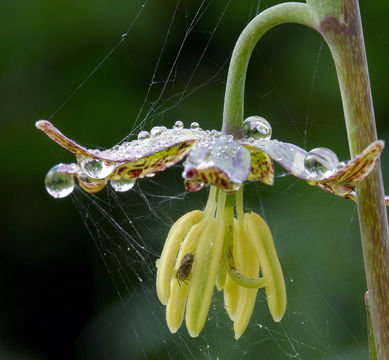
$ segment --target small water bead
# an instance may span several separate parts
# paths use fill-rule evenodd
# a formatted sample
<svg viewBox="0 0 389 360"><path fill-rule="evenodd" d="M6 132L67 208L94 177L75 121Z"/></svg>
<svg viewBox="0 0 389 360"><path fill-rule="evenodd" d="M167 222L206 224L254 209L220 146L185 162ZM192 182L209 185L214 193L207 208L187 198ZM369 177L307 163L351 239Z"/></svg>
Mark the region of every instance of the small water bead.
<svg viewBox="0 0 389 360"><path fill-rule="evenodd" d="M340 169L346 166L346 162L342 161L338 163L337 168L338 169Z"/></svg>
<svg viewBox="0 0 389 360"><path fill-rule="evenodd" d="M147 131L141 131L138 135L138 140L144 140L150 138L150 133Z"/></svg>
<svg viewBox="0 0 389 360"><path fill-rule="evenodd" d="M150 132L150 135L154 137L157 136L161 135L166 129L166 127L162 126L156 126L152 128Z"/></svg>
<svg viewBox="0 0 389 360"><path fill-rule="evenodd" d="M193 130L197 130L200 129L199 123L197 122L192 122L190 127L192 131Z"/></svg>
<svg viewBox="0 0 389 360"><path fill-rule="evenodd" d="M253 138L256 140L262 139L263 140L269 140L272 135L272 130L271 126L267 120L259 116L252 116L245 119L243 123L243 133L246 138Z"/></svg>
<svg viewBox="0 0 389 360"><path fill-rule="evenodd" d="M184 126L183 122L181 121L176 121L173 127L175 129L182 129Z"/></svg>
<svg viewBox="0 0 389 360"><path fill-rule="evenodd" d="M124 192L130 190L134 187L136 180L136 178L133 178L129 179L124 179L114 180L110 180L110 184L115 191L118 192Z"/></svg>
<svg viewBox="0 0 389 360"><path fill-rule="evenodd" d="M305 157L304 161L304 165L306 169L313 177L322 175L328 171L333 171L337 169L339 162L337 155L331 150L323 147L319 147L311 150Z"/></svg>
<svg viewBox="0 0 389 360"><path fill-rule="evenodd" d="M92 158L86 158L79 161L79 164L84 173L88 176L93 179L103 179L107 177L107 176L111 174L115 167L115 165L111 164L106 164L106 162L105 161Z"/></svg>
<svg viewBox="0 0 389 360"><path fill-rule="evenodd" d="M69 195L74 189L74 176L71 174L65 174L58 172L58 168L63 164L58 164L50 169L46 176L45 181L45 186L47 191L52 197L57 198L63 198Z"/></svg>

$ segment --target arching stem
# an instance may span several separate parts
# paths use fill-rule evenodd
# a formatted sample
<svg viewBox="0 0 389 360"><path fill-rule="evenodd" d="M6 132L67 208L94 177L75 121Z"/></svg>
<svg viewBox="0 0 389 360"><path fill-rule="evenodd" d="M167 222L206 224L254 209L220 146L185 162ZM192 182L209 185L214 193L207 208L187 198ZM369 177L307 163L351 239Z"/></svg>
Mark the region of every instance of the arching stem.
<svg viewBox="0 0 389 360"><path fill-rule="evenodd" d="M227 134L231 134L238 138L241 138L241 131L244 112L244 93L246 73L250 57L255 46L263 35L269 30L277 25L285 23L296 23L305 25L314 28L314 22L311 16L307 4L290 2L277 5L270 8L257 15L246 27L241 34L234 48L229 68L224 102L223 121L222 131Z"/></svg>

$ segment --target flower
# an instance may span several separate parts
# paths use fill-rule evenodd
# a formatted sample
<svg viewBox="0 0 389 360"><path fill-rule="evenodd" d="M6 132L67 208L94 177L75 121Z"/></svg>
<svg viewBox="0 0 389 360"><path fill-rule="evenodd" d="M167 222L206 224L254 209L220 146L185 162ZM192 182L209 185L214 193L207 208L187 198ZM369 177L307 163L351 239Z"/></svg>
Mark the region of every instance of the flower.
<svg viewBox="0 0 389 360"><path fill-rule="evenodd" d="M243 139L237 139L216 130L202 130L196 122L192 123L190 129L184 129L182 121L177 121L172 130L162 126L156 126L149 132L141 131L136 140L125 142L108 150L88 149L78 144L64 135L48 121L42 119L36 123L36 127L41 130L53 140L76 155L77 163L56 165L48 173L46 179L46 189L53 197L60 198L69 195L74 187L74 178L76 176L80 185L86 192L95 193L102 190L108 181L116 192L131 190L137 178L150 177L186 158L183 175L186 188L191 191L196 191L207 185L213 185L227 193L235 193L246 180L260 181L272 186L274 178L273 159L293 175L336 195L349 199L355 199L355 184L366 177L373 168L384 146L383 141L376 141L371 144L359 155L347 163L338 161L337 155L327 148L317 148L308 152L295 145L271 139L271 125L264 119L254 115L243 122ZM387 205L389 200L386 196Z"/></svg>
<svg viewBox="0 0 389 360"><path fill-rule="evenodd" d="M128 191L134 186L136 179L155 175L185 158L183 175L188 191L196 191L207 185L211 185L208 201L204 211L197 210L185 214L172 226L157 264L156 288L159 299L166 307L166 318L169 329L173 333L178 330L185 316L186 327L191 336L198 336L204 326L212 298L214 286L223 291L226 311L234 323L235 338L239 338L246 328L252 314L258 289L265 287L268 306L274 321L281 321L286 307L286 297L284 279L269 227L259 215L253 212L243 213L243 182L256 180L272 186L274 178L273 159L293 175L338 196L355 200L355 186L370 173L379 157L384 145L382 141L375 141L360 154L346 163L339 161L335 153L326 148L316 148L308 152L295 145L271 139L271 125L262 117L252 116L243 121L242 140L218 131L201 130L198 123L192 123L189 129L184 128L182 121L177 121L172 129L160 126L152 128L150 132L141 131L136 139L103 151L86 149L65 136L48 121L40 120L35 125L52 139L76 155L77 163L56 165L48 172L45 182L47 191L54 197L59 198L69 195L75 186L74 176L83 190L92 193L102 190L108 181L115 191Z"/></svg>

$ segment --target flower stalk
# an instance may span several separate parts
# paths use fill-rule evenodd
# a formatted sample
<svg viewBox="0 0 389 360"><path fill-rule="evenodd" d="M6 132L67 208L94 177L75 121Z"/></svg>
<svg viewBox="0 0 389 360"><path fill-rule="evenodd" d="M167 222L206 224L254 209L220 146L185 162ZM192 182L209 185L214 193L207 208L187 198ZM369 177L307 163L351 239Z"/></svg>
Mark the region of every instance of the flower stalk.
<svg viewBox="0 0 389 360"><path fill-rule="evenodd" d="M229 67L227 79L224 103L222 132L231 134L238 138L242 138L242 126L244 111L244 94L246 74L249 61L253 50L258 41L267 31L276 26L285 23L297 23L310 27L314 27L314 23L312 17L306 4L293 2L279 4L264 11L258 15L248 24L239 37L233 51Z"/></svg>
<svg viewBox="0 0 389 360"><path fill-rule="evenodd" d="M335 63L342 99L351 157L355 156L363 147L377 139L374 113L362 27L358 0L332 1L334 8L341 8L341 12L335 13L319 7L323 1L312 0L308 2L312 12L316 14L318 21L318 30L326 41L331 51ZM389 359L389 309L388 305L389 289L389 238L387 217L381 169L379 161L368 177L356 187L359 221L367 284L369 295L369 303L376 344L378 359Z"/></svg>

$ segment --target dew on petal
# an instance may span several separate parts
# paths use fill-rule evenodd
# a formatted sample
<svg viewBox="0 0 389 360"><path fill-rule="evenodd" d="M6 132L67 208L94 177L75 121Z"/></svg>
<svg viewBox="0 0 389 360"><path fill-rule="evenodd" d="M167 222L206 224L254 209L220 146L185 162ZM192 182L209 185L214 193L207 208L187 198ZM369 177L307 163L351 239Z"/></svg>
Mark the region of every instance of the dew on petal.
<svg viewBox="0 0 389 360"><path fill-rule="evenodd" d="M144 140L150 138L150 133L147 131L141 131L138 135L138 140Z"/></svg>
<svg viewBox="0 0 389 360"><path fill-rule="evenodd" d="M83 158L79 159L79 164L84 173L88 176L93 179L103 179L107 177L107 176L111 174L115 167L116 166L112 164L108 164L104 161L96 159L90 158Z"/></svg>
<svg viewBox="0 0 389 360"><path fill-rule="evenodd" d="M50 169L46 176L45 181L45 186L47 191L52 197L57 198L63 198L69 195L73 191L74 187L74 175L71 174L61 173L58 170L62 164L58 164Z"/></svg>
<svg viewBox="0 0 389 360"><path fill-rule="evenodd" d="M256 140L262 139L265 140L269 140L272 135L272 130L271 126L267 120L259 116L252 116L245 119L243 123L243 133L246 139L252 138Z"/></svg>
<svg viewBox="0 0 389 360"><path fill-rule="evenodd" d="M304 165L307 171L309 172L310 176L314 177L322 175L328 171L332 171L337 169L339 162L337 155L331 150L323 147L319 147L311 150L305 157L304 161Z"/></svg>
<svg viewBox="0 0 389 360"><path fill-rule="evenodd" d="M166 127L164 126L156 126L152 128L150 132L150 135L153 137L161 135L166 129Z"/></svg>
<svg viewBox="0 0 389 360"><path fill-rule="evenodd" d="M192 131L193 130L197 130L200 129L199 123L197 122L192 122L190 127Z"/></svg>
<svg viewBox="0 0 389 360"><path fill-rule="evenodd" d="M179 121L176 121L173 127L173 129L182 129L184 126L183 122L178 120Z"/></svg>
<svg viewBox="0 0 389 360"><path fill-rule="evenodd" d="M132 179L124 179L114 180L110 180L110 184L115 191L118 192L124 192L130 190L134 187L136 180L135 178L130 178Z"/></svg>

